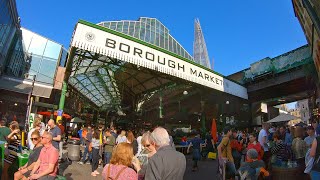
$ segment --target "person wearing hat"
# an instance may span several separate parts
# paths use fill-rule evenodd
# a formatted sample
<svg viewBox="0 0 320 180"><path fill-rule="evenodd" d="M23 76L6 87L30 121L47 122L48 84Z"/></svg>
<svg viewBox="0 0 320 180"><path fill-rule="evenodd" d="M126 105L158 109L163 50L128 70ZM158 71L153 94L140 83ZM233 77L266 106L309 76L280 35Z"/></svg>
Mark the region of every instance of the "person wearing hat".
<svg viewBox="0 0 320 180"><path fill-rule="evenodd" d="M308 138L307 136L304 140L306 142L307 146L307 147L311 147L312 143L316 136L315 134L315 130L313 126L308 126L307 129Z"/></svg>

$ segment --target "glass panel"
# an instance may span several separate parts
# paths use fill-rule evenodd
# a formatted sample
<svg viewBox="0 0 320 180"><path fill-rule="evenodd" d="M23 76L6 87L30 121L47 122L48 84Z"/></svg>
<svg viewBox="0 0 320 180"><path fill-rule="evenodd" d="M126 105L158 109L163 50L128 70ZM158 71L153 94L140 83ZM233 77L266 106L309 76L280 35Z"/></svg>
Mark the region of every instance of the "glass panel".
<svg viewBox="0 0 320 180"><path fill-rule="evenodd" d="M134 28L135 22L130 22L129 27L129 33L127 33L131 36L134 36Z"/></svg>
<svg viewBox="0 0 320 180"><path fill-rule="evenodd" d="M39 73L45 76L41 76L41 81L44 82L52 84L53 83L53 79L56 71L57 66L57 62L55 61L50 60L52 59L47 58L43 58L43 59Z"/></svg>
<svg viewBox="0 0 320 180"><path fill-rule="evenodd" d="M46 46L45 51L43 56L55 59L56 61L59 57L62 46L58 44L51 41L48 41Z"/></svg>
<svg viewBox="0 0 320 180"><path fill-rule="evenodd" d="M140 30L140 22L136 22L135 24L135 28L134 37L138 38L139 40Z"/></svg>
<svg viewBox="0 0 320 180"><path fill-rule="evenodd" d="M115 30L116 28L116 22L111 22L111 24L110 29Z"/></svg>
<svg viewBox="0 0 320 180"><path fill-rule="evenodd" d="M67 55L68 52L66 51L68 50L62 49L62 54L61 55L60 62L59 66L64 67L66 67Z"/></svg>
<svg viewBox="0 0 320 180"><path fill-rule="evenodd" d="M42 59L41 57L34 54L31 56L31 63L30 70L36 72L40 71L39 70L39 69Z"/></svg>
<svg viewBox="0 0 320 180"><path fill-rule="evenodd" d="M129 23L128 21L124 22L123 27L123 28L122 32L126 34L128 34L128 29Z"/></svg>
<svg viewBox="0 0 320 180"><path fill-rule="evenodd" d="M160 47L164 48L164 36L160 35Z"/></svg>
<svg viewBox="0 0 320 180"><path fill-rule="evenodd" d="M124 31L122 30L123 26L123 22L118 22L117 25L117 29L115 29L119 32L120 32Z"/></svg>
<svg viewBox="0 0 320 180"><path fill-rule="evenodd" d="M173 52L173 40L171 36L169 36L169 51Z"/></svg>
<svg viewBox="0 0 320 180"><path fill-rule="evenodd" d="M48 40L38 35L34 34L32 39L28 53L31 53L42 56L44 52L44 51L47 41Z"/></svg>
<svg viewBox="0 0 320 180"><path fill-rule="evenodd" d="M22 38L25 51L25 52L29 52L28 51L32 38L33 34L29 31L24 29L22 29Z"/></svg>

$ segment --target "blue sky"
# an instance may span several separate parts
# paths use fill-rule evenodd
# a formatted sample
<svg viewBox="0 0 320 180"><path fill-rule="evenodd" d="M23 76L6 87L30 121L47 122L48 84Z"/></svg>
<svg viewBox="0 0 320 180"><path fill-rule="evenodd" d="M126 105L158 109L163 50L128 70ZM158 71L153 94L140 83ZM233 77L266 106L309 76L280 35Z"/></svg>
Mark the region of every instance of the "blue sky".
<svg viewBox="0 0 320 180"><path fill-rule="evenodd" d="M136 20L140 17L153 17L159 19L170 31L170 32L191 55L194 35L193 23L195 18L199 18L205 38L210 58L214 60L214 70L224 75L228 75L244 69L250 66L250 64L266 57L274 57L299 47L307 43L300 25L294 14L291 0L270 0L266 1L248 0L244 1L234 0L225 0L221 1L215 0L181 1L163 0L159 1L141 0L137 1L129 0L116 1L98 0L87 1L81 0L76 1L72 0L57 0L53 1L33 0L16 0L19 14L22 26L28 29L62 44L68 49L73 30L76 23L79 19L83 19L95 23L112 20Z"/></svg>

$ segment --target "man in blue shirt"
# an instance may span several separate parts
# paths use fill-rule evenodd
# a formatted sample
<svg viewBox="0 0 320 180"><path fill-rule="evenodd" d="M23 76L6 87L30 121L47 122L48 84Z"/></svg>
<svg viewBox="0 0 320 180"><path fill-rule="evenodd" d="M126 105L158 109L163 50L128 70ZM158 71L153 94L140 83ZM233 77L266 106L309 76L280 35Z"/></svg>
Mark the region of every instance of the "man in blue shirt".
<svg viewBox="0 0 320 180"><path fill-rule="evenodd" d="M200 134L197 134L191 141L188 147L187 152L188 154L191 147L192 145L193 147L193 163L194 161L192 171L194 171L198 170L198 166L197 163L201 158L201 154L200 154L202 146L203 141L202 140L200 137Z"/></svg>

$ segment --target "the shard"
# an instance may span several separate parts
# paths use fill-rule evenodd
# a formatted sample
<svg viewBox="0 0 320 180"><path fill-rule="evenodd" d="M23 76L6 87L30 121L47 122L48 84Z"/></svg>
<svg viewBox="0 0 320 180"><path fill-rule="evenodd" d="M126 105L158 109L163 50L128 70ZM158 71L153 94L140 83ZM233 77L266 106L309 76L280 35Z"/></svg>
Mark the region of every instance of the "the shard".
<svg viewBox="0 0 320 180"><path fill-rule="evenodd" d="M197 63L202 65L210 69L211 69L210 61L206 45L202 31L200 24L199 19L195 19L194 28L194 36L193 53L194 61Z"/></svg>

